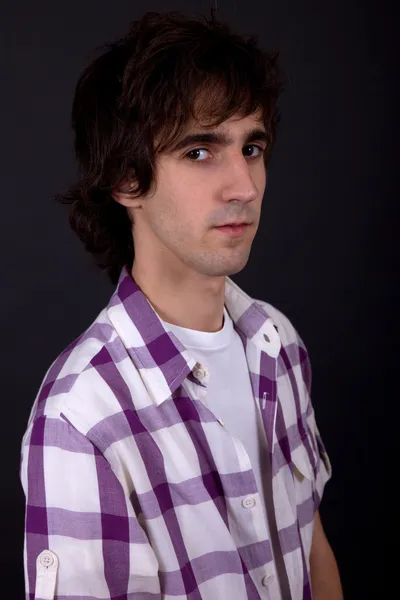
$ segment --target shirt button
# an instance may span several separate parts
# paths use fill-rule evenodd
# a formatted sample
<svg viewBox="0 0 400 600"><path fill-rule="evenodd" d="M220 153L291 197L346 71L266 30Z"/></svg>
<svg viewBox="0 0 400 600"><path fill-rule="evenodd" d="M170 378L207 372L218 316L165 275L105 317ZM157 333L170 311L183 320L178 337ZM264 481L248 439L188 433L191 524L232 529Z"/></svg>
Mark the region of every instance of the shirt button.
<svg viewBox="0 0 400 600"><path fill-rule="evenodd" d="M43 551L39 556L40 563L42 566L47 568L52 566L54 562L54 558L52 554L51 553L47 551Z"/></svg>
<svg viewBox="0 0 400 600"><path fill-rule="evenodd" d="M262 584L265 588L266 587L271 584L273 579L273 575L269 574L269 575L264 576L262 580Z"/></svg>
<svg viewBox="0 0 400 600"><path fill-rule="evenodd" d="M207 373L207 371L202 367L196 367L193 372L195 377L200 380L204 379L206 377Z"/></svg>
<svg viewBox="0 0 400 600"><path fill-rule="evenodd" d="M255 506L256 502L254 498L250 497L249 497L242 500L242 506L247 509L253 508Z"/></svg>

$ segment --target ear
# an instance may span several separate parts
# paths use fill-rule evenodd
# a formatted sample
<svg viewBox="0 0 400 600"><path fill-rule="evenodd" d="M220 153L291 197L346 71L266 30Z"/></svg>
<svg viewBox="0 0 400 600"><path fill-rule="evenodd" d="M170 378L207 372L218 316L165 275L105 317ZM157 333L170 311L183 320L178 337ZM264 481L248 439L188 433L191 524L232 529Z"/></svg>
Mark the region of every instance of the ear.
<svg viewBox="0 0 400 600"><path fill-rule="evenodd" d="M143 198L141 197L133 197L130 192L134 189L134 183L128 186L124 185L114 189L112 193L112 196L115 201L127 208L142 208Z"/></svg>

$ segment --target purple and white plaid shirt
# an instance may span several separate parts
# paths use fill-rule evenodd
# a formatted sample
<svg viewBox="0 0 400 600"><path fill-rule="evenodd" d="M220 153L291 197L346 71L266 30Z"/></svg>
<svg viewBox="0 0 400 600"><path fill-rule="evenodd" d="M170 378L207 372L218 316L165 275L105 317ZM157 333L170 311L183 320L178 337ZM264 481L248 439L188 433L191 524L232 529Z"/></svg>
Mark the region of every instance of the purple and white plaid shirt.
<svg viewBox="0 0 400 600"><path fill-rule="evenodd" d="M26 497L25 572L27 600L184 600L212 600L275 599L279 587L273 576L273 555L253 472L243 446L225 430L224 424L202 403L198 391L203 384L194 376L196 363L174 334L167 332L148 300L125 268L109 304L88 329L55 360L46 375L34 404L22 445L21 479ZM279 538L293 600L311 600L309 561L314 516L332 468L317 429L310 397L311 371L306 348L288 319L272 305L250 298L230 278L226 278L226 306L244 345L254 396L265 428L272 468L272 490Z"/></svg>

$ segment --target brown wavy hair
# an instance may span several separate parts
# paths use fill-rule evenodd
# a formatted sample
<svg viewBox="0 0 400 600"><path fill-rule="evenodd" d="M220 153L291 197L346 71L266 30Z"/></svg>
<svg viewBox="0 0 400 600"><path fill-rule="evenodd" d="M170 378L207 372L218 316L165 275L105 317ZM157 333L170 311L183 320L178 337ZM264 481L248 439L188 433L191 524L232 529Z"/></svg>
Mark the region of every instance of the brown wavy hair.
<svg viewBox="0 0 400 600"><path fill-rule="evenodd" d="M72 107L72 125L78 173L77 181L66 191L55 196L59 202L70 205L69 223L99 267L106 271L112 283L116 283L123 265L132 266L134 255L132 223L126 209L113 199L111 192L126 182L133 182L132 196L146 195L154 182L156 157L174 143L192 119L204 120L208 126L216 126L234 115L245 117L261 109L264 124L270 140L265 157L266 164L275 139L278 116L277 100L283 88L282 70L278 65L278 53L267 53L259 47L254 37L234 34L227 25L216 20L214 16L186 16L177 12L160 13L150 12L133 23L124 37L101 47L101 53L85 67L77 82Z"/></svg>

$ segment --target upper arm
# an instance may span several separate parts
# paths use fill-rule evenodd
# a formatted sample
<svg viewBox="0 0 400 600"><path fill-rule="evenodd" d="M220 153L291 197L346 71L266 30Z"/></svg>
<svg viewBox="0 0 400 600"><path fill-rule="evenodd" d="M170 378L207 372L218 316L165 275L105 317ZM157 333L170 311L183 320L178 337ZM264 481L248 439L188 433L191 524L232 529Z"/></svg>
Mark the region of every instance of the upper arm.
<svg viewBox="0 0 400 600"><path fill-rule="evenodd" d="M321 551L328 542L323 528L320 516L319 510L317 510L315 514L312 545L311 554L317 554L321 552Z"/></svg>
<svg viewBox="0 0 400 600"><path fill-rule="evenodd" d="M343 595L339 572L334 554L324 531L318 510L315 516L313 536L310 557L310 565L312 589L315 600L343 600Z"/></svg>
<svg viewBox="0 0 400 600"><path fill-rule="evenodd" d="M36 583L36 559L43 550L48 549L55 553L59 562L55 597L86 596L104 598L123 595L129 592L148 592L159 593L156 558L141 527L138 523L131 504L107 460L89 440L63 419L41 416L31 423L29 432L25 437L22 449L21 478L26 498L24 561L27 598L34 594Z"/></svg>

